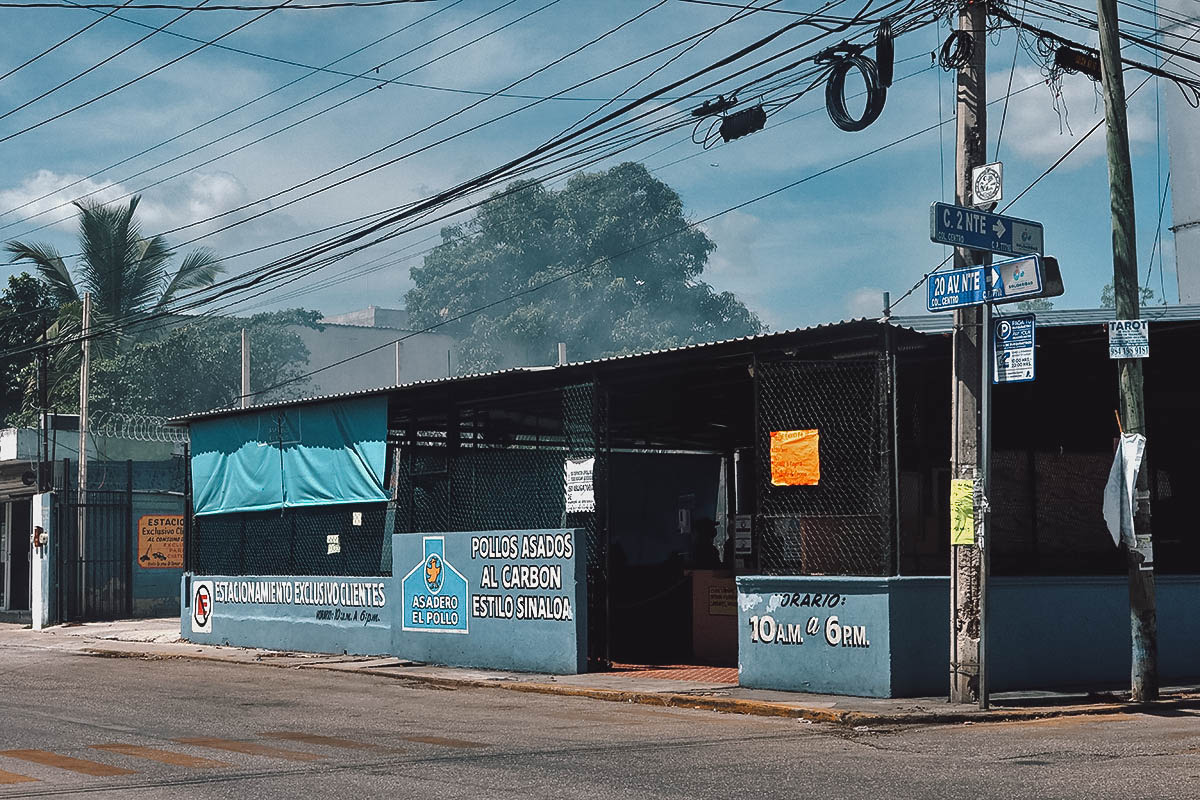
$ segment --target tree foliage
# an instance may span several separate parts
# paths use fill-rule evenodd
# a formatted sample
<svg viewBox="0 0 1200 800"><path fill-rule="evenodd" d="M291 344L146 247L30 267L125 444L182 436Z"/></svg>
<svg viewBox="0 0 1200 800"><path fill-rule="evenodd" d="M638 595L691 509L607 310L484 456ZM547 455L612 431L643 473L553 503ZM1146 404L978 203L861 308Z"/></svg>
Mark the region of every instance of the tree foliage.
<svg viewBox="0 0 1200 800"><path fill-rule="evenodd" d="M1164 302L1157 297L1156 292L1150 286L1141 286L1139 290L1139 306L1143 307L1151 304ZM1109 283L1104 286L1101 293L1100 300L1101 307L1111 309L1116 307L1115 293L1113 284Z"/></svg>
<svg viewBox="0 0 1200 800"><path fill-rule="evenodd" d="M4 245L14 261L33 264L41 280L26 275L12 279L4 299L16 308L40 304L54 308L48 334L52 353L47 405L61 414L78 412L82 292L92 293L92 365L89 404L94 410L172 416L230 405L240 394L240 329L248 326L251 337L251 387L259 389L299 377L309 353L293 326L318 327L319 313L299 310L259 314L249 318L191 317L160 318L173 302L193 290L211 285L224 268L211 251L202 248L188 252L174 269L171 265L174 254L163 236L143 237L136 219L138 196L121 206L79 203L78 261L73 271L53 246L11 240ZM31 357L6 366L9 392L4 398L11 423L36 425L36 369ZM255 401L296 394L306 382L294 381L272 394L255 396Z"/></svg>
<svg viewBox="0 0 1200 800"><path fill-rule="evenodd" d="M25 395L25 387L22 375L36 360L35 347L41 339L45 325L54 315L48 288L43 282L26 273L9 276L8 285L0 295L0 347L7 351L22 351L0 359L0 427L7 427L11 418L20 411Z"/></svg>
<svg viewBox="0 0 1200 800"><path fill-rule="evenodd" d="M730 292L716 292L700 278L715 245L699 227L689 227L679 195L637 163L625 163L604 172L575 175L560 192L531 181L515 182L496 195L469 223L442 229L442 243L411 271L415 286L404 297L412 325L422 328L483 308L442 328L459 340L459 371L485 370L517 364L546 364L554 360L557 342L565 341L572 361L761 333L764 325ZM513 301L485 307L499 299L527 291Z"/></svg>

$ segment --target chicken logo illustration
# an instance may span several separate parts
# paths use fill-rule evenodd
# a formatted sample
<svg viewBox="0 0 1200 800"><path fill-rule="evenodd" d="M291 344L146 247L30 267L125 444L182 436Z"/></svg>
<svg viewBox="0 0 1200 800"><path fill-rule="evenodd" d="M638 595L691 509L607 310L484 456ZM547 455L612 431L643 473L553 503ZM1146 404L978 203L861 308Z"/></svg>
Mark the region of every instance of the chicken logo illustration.
<svg viewBox="0 0 1200 800"><path fill-rule="evenodd" d="M443 570L440 560L437 555L430 555L426 561L425 570L425 577L426 585L430 592L435 594L439 592L442 586L443 580Z"/></svg>
<svg viewBox="0 0 1200 800"><path fill-rule="evenodd" d="M402 579L402 630L431 633L467 633L470 615L468 581L454 566L446 553L446 538L442 536L426 536L421 538L421 558Z"/></svg>

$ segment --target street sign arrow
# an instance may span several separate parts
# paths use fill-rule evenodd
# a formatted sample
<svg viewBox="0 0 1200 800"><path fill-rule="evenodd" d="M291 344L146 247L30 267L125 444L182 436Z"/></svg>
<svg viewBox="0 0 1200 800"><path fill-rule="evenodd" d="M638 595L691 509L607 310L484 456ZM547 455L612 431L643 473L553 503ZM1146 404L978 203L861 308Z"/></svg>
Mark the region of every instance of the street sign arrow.
<svg viewBox="0 0 1200 800"><path fill-rule="evenodd" d="M934 273L927 280L927 309L932 312L943 311L989 302L998 304L1018 301L1033 296L1039 296L1043 293L1042 258L1036 254L997 262L991 266L980 265Z"/></svg>
<svg viewBox="0 0 1200 800"><path fill-rule="evenodd" d="M1042 223L985 212L975 209L935 201L930 207L930 237L932 241L982 251L1013 255L1043 254L1044 228Z"/></svg>

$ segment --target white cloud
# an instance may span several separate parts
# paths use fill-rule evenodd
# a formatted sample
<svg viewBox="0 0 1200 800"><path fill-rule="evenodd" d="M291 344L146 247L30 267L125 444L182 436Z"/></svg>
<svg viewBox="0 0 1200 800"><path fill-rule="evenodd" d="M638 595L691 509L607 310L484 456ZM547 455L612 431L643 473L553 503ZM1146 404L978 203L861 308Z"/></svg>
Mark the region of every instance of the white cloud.
<svg viewBox="0 0 1200 800"><path fill-rule="evenodd" d="M993 106L989 126L998 126L1002 115L1004 119L1002 147L1004 151L1039 160L1060 156L1105 117L1103 99L1099 92L1099 85L1082 75L1063 75L1060 94L1056 99L1049 86L1038 87L1011 97L1006 116ZM1129 131L1131 144L1153 141L1155 137L1154 122L1135 100L1129 107ZM1101 128L1087 140L1061 167L1069 170L1105 155L1105 138ZM1039 81L1042 77L1038 69L1031 67L1018 67L1013 80L1014 89ZM1007 87L1008 74L993 73L989 78L994 97L1002 97Z"/></svg>
<svg viewBox="0 0 1200 800"><path fill-rule="evenodd" d="M853 318L867 317L871 318L878 317L882 314L882 298L883 290L877 287L861 287L852 291L847 295L846 304L846 318Z"/></svg>

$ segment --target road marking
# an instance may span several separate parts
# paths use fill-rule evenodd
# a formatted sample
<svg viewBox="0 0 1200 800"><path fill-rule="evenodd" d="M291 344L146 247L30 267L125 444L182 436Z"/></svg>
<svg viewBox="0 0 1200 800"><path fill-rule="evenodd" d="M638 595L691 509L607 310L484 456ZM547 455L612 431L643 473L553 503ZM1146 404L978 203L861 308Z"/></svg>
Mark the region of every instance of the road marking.
<svg viewBox="0 0 1200 800"><path fill-rule="evenodd" d="M228 763L215 760L156 748L127 744L114 743L108 744L90 745L91 748L139 758L143 758L174 766L199 768L212 767L230 767Z"/></svg>
<svg viewBox="0 0 1200 800"><path fill-rule="evenodd" d="M0 751L1 755L92 776L103 777L130 774L136 774L135 770L130 770L92 761L70 757L48 751L32 749L19 749L15 750Z"/></svg>
<svg viewBox="0 0 1200 800"><path fill-rule="evenodd" d="M485 747L490 746L484 743L433 736L412 736L410 737L404 737L404 741L459 748L469 748Z"/></svg>
<svg viewBox="0 0 1200 800"><path fill-rule="evenodd" d="M299 761L311 761L320 760L323 756L311 753L275 747L246 741L204 737L198 738L181 738L173 740L177 743L194 745L219 749L251 755L257 755Z"/></svg>
<svg viewBox="0 0 1200 800"><path fill-rule="evenodd" d="M282 731L272 731L270 732L263 732L259 735L272 738L299 742L312 745L320 745L348 749L373 750L383 750L390 749L379 745L342 738L321 735Z"/></svg>
<svg viewBox="0 0 1200 800"><path fill-rule="evenodd" d="M27 782L34 782L39 779L19 774L6 771L0 769L0 784L11 784Z"/></svg>

